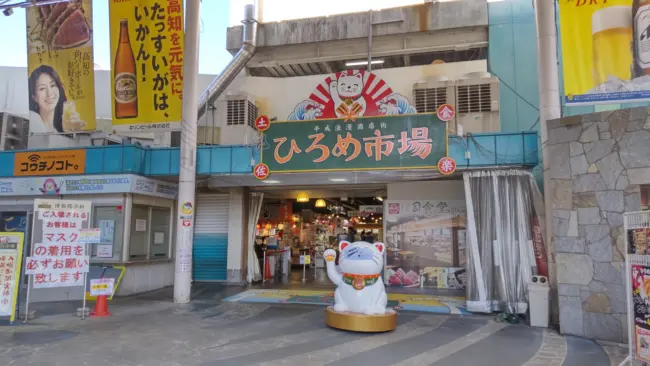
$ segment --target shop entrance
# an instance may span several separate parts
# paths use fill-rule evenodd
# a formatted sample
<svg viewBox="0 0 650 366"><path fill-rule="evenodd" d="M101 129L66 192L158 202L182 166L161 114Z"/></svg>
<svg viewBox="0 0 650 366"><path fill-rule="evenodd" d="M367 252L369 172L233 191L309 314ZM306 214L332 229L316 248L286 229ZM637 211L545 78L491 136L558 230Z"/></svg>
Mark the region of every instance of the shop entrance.
<svg viewBox="0 0 650 366"><path fill-rule="evenodd" d="M343 240L354 241L381 242L385 244L384 269L383 277L389 293L438 295L442 296L465 297L466 269L466 225L465 204L464 200L434 201L392 201L388 199L386 185L279 187L255 189L264 196L256 226L255 249L263 282L255 287L274 289L297 289L314 290L335 288L327 276L323 252L329 248L338 250L338 243Z"/></svg>
<svg viewBox="0 0 650 366"><path fill-rule="evenodd" d="M263 288L333 289L333 285L327 276L323 252L328 249L338 250L338 243L344 240L351 241L384 242L383 223L383 201L386 196L385 184L371 187L310 187L306 190L299 187L290 187L282 190L270 189L262 190L263 199L256 227L255 249L263 279Z"/></svg>

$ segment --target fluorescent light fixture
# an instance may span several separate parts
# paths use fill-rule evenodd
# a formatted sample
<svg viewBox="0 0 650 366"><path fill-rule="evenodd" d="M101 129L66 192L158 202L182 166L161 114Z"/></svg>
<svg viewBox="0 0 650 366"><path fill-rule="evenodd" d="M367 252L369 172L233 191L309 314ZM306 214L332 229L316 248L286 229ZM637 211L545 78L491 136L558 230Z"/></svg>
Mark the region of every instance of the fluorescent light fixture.
<svg viewBox="0 0 650 366"><path fill-rule="evenodd" d="M262 180L262 183L271 184L277 184L282 182L278 180L277 180Z"/></svg>
<svg viewBox="0 0 650 366"><path fill-rule="evenodd" d="M348 61L347 63L346 61L346 66L350 67L351 66L361 66L366 65L369 63L366 61ZM383 64L385 60L381 59L376 59L378 60L373 60L372 59L371 64Z"/></svg>
<svg viewBox="0 0 650 366"><path fill-rule="evenodd" d="M334 182L345 182L348 180L345 178L329 178L329 181Z"/></svg>

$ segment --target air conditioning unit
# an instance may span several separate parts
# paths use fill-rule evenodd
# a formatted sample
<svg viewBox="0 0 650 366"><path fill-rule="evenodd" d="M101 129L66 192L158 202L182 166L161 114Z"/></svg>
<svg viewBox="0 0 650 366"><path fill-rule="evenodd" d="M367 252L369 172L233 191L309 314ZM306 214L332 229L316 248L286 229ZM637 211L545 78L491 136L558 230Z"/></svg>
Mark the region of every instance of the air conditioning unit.
<svg viewBox="0 0 650 366"><path fill-rule="evenodd" d="M499 97L499 79L486 72L468 73L460 79L455 82L456 96L455 110L456 112L455 123L462 125L464 133L500 132Z"/></svg>
<svg viewBox="0 0 650 366"><path fill-rule="evenodd" d="M259 111L255 100L246 93L237 93L229 92L223 100L219 100L216 104L216 117L211 121L212 117L210 112L206 113L206 120L202 124L208 128L219 128L219 130L207 130L203 131L213 137L217 136L219 141L214 143L225 145L244 145L253 144L258 141L258 133L255 127L255 121L258 116Z"/></svg>
<svg viewBox="0 0 650 366"><path fill-rule="evenodd" d="M430 77L425 81L415 83L413 87L413 99L415 102L415 106L418 113L436 113L440 105L447 104L454 105L456 98L455 81L443 76ZM453 134L456 130L455 119L448 122L448 132Z"/></svg>

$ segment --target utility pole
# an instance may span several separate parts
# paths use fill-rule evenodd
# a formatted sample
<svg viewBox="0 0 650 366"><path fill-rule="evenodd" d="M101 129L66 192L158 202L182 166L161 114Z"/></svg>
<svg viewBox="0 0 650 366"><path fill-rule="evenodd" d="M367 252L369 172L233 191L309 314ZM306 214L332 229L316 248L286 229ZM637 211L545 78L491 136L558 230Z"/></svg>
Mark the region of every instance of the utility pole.
<svg viewBox="0 0 650 366"><path fill-rule="evenodd" d="M200 10L201 0L187 0L185 25L182 114L181 129L180 162L179 193L178 198L175 263L174 298L174 303L186 303L190 301L192 275L192 248L195 202L197 128L198 116L198 97L197 86L200 24Z"/></svg>

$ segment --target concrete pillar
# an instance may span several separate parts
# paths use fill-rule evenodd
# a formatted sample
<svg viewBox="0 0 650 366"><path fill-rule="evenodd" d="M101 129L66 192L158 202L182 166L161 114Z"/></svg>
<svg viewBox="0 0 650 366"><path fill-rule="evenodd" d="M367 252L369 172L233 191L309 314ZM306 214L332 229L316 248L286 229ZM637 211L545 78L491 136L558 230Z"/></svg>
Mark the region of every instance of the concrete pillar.
<svg viewBox="0 0 650 366"><path fill-rule="evenodd" d="M534 0L537 37L538 79L540 115L539 132L540 136L543 162L544 200L545 208L545 242L547 249L549 264L549 274L552 291L552 308L553 318L557 320L557 284L556 269L554 257L555 247L553 238L552 217L552 191L549 168L550 159L547 144L548 136L547 121L560 118L561 112L560 94L558 76L557 37L555 1L541 0Z"/></svg>

